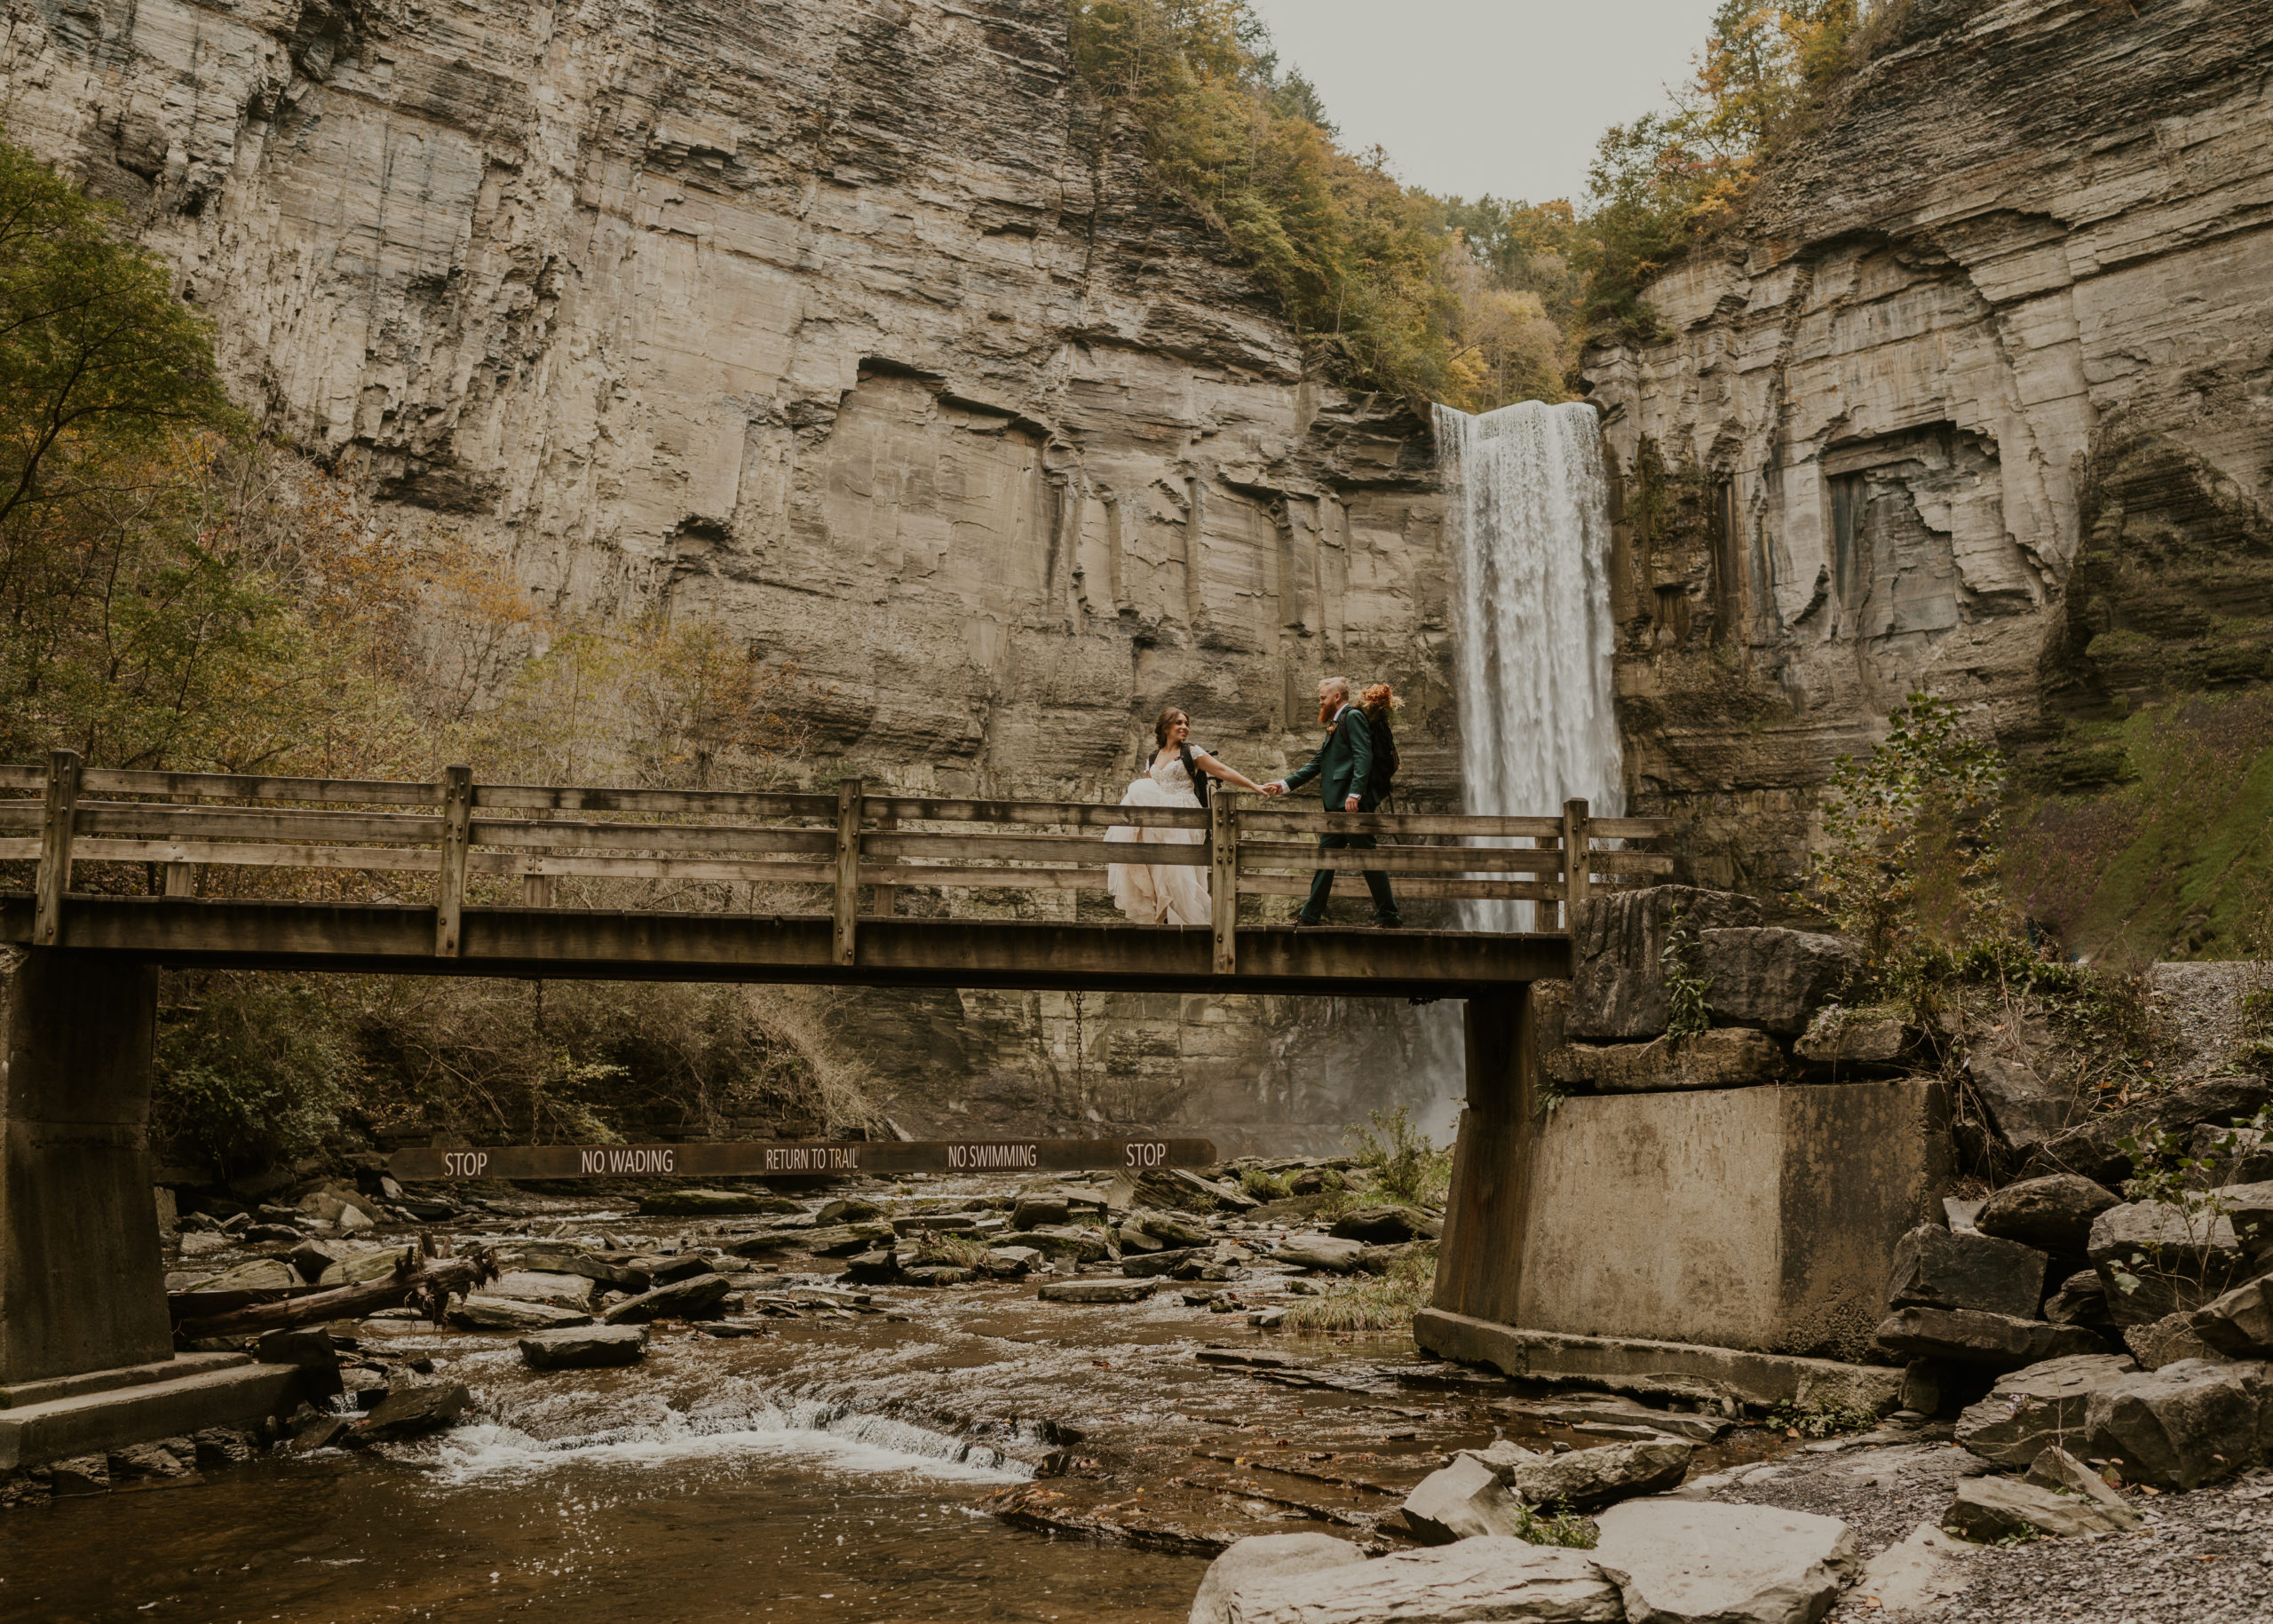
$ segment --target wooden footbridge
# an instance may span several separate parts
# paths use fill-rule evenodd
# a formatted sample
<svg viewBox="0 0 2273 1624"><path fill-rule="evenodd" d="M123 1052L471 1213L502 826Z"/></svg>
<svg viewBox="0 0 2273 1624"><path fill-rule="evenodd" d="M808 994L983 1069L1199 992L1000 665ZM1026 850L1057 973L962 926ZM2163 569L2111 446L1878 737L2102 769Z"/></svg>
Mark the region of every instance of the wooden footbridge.
<svg viewBox="0 0 2273 1624"><path fill-rule="evenodd" d="M1330 813L1219 793L1208 811L1027 801L946 800L871 792L856 779L827 794L488 785L454 767L433 783L91 770L61 751L43 766L0 765L1 860L36 866L29 890L0 892L0 943L71 949L169 964L543 978L688 978L880 985L1446 996L1568 973L1568 944L1558 921L1574 899L1671 872L1672 858L1637 846L1669 830L1663 820L1590 818L1583 801L1554 817ZM1550 928L1523 934L1451 929L1334 930L1256 920L1241 899L1296 897L1322 866L1355 889L1362 868L1388 873L1405 899L1530 901ZM1208 868L1214 915L1207 929L1081 920L1068 893L1104 891L1112 861ZM1373 851L1319 852L1314 836L1369 833L1392 844ZM1107 840L1113 828L1176 832L1182 842Z"/></svg>
<svg viewBox="0 0 2273 1624"><path fill-rule="evenodd" d="M728 980L1465 999L1469 1097L1506 1116L1530 1068L1528 984L1569 974L1568 910L1591 894L1669 874L1673 860L1641 847L1669 828L1652 820L1594 818L1576 801L1559 818L1337 814L1219 796L1208 811L902 796L847 780L832 795L478 784L463 767L427 783L92 770L61 751L43 765L0 766L0 1456L36 1446L46 1459L224 1421L217 1404L268 1402L259 1370L180 1374L164 1297L147 1135L159 966L195 966L506 977ZM1258 922L1249 899L1292 899L1319 867L1388 872L1406 899L1530 902L1548 928L1530 931L1312 928ZM1075 892L1103 891L1115 860L1208 867L1214 915L1208 927L1151 927L1085 916ZM1456 1262L1485 1240L1490 1225L1457 1215L1445 1245ZM1320 854L1312 836L1370 833L1390 844ZM1129 829L1175 834L1176 841L1107 839Z"/></svg>

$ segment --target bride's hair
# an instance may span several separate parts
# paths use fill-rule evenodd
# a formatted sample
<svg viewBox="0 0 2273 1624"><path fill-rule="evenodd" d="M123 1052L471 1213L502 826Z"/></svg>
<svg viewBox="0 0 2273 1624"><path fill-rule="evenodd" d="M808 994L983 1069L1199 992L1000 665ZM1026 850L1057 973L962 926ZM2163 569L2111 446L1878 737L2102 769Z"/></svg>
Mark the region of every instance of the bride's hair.
<svg viewBox="0 0 2273 1624"><path fill-rule="evenodd" d="M1370 715L1378 715L1386 709L1390 710L1402 708L1404 702L1388 683L1379 683L1365 688L1360 700L1361 709Z"/></svg>
<svg viewBox="0 0 2273 1624"><path fill-rule="evenodd" d="M1163 710L1156 720L1155 730L1156 749L1164 749L1168 746L1169 730L1176 720L1188 720L1188 715L1181 709L1172 707Z"/></svg>

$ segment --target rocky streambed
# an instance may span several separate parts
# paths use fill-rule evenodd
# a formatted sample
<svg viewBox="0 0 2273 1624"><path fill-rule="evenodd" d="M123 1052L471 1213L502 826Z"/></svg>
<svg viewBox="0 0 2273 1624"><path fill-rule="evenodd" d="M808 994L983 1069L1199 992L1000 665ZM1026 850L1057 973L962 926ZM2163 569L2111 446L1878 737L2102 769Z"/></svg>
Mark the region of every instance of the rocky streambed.
<svg viewBox="0 0 2273 1624"><path fill-rule="evenodd" d="M256 1351L305 1363L308 1403L263 1437L174 1439L11 1477L0 1525L0 1611L12 1620L555 1618L1183 1620L1215 1561L1237 1570L1258 1537L1375 1561L1463 1563L1487 1584L1509 1542L1553 1564L1610 1565L1619 1537L1671 1550L1684 1538L1644 1518L1746 1517L1760 1507L1829 1541L1816 1591L1786 1584L1742 1618L1865 1617L2256 1619L2273 1576L2273 1479L2260 1471L2187 1494L2126 1494L2135 1519L2095 1537L1971 1546L1933 1532L1981 1461L1943 1423L1909 1414L1822 1442L1707 1396L1558 1391L1422 1358L1401 1331L1329 1328L1398 1312L1395 1294L1426 1263L1432 1215L1361 1190L1255 1201L1223 1180L1210 1192L1075 1180L1040 1187L979 1179L843 1185L801 1196L653 1191L582 1196L488 1187L426 1230L494 1251L501 1273L436 1321L406 1309L271 1335ZM337 1284L403 1244L405 1205L343 1188L278 1210L191 1224L178 1285L202 1288L277 1264ZM1784 1549L1735 1524L1709 1536L1726 1549ZM1280 1165L1279 1186L1328 1169ZM2124 1597L2120 1613L2089 1611L2102 1593ZM1540 1545L1505 1540L1509 1515Z"/></svg>

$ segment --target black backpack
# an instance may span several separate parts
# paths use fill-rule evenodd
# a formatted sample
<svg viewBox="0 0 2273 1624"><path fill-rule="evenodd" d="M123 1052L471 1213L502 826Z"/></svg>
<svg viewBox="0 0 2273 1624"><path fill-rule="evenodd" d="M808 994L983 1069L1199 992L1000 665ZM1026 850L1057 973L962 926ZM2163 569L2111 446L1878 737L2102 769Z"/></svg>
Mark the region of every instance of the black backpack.
<svg viewBox="0 0 2273 1624"><path fill-rule="evenodd" d="M1366 717L1373 742L1372 762L1366 791L1377 806L1386 801L1391 792L1393 780L1400 764L1399 757L1391 726L1390 708L1384 705L1378 713L1367 712Z"/></svg>

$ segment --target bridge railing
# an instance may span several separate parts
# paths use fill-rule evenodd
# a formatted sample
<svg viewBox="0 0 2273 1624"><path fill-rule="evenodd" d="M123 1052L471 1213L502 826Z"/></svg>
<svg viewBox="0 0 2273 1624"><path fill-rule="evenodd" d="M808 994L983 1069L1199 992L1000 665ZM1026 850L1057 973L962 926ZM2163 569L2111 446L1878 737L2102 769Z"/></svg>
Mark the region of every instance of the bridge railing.
<svg viewBox="0 0 2273 1624"><path fill-rule="evenodd" d="M561 883L649 882L649 894L629 907L668 910L668 886L741 887L748 912L829 914L837 962L851 964L861 919L893 915L899 888L1101 891L1115 862L1203 867L1210 871L1216 965L1225 974L1236 969L1239 897L1303 895L1318 868L1335 870L1337 893L1361 890L1361 869L1390 874L1406 898L1532 902L1548 929L1565 924L1572 900L1673 873L1673 858L1635 845L1673 831L1671 820L1591 817L1584 801L1569 802L1560 817L1502 817L1439 813L1339 814L1218 793L1207 811L1072 803L936 798L875 792L850 779L831 794L479 784L460 766L432 783L86 769L66 750L42 765L0 765L0 862L36 862L34 942L55 943L76 865L141 865L164 896L187 898L240 890L250 875L270 895L288 872L432 878L438 956L456 956L466 905L552 907ZM1371 835L1390 843L1368 851L1319 851L1317 835ZM1114 829L1176 831L1174 840L1106 838Z"/></svg>

